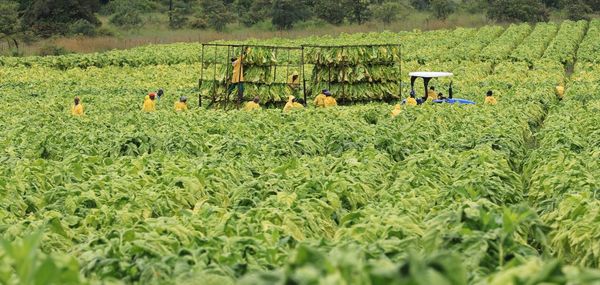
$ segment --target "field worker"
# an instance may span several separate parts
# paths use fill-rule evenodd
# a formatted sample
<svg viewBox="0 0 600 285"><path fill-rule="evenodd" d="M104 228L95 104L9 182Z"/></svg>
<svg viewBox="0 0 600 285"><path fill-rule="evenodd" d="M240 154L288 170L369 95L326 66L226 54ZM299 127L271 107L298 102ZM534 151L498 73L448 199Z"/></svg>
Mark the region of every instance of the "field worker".
<svg viewBox="0 0 600 285"><path fill-rule="evenodd" d="M238 93L238 97L241 98L243 97L244 87L243 83L244 81L243 59L249 49L250 48L246 48L242 55L238 58L231 58L231 63L233 67L231 82L231 84L226 92L229 94L237 87Z"/></svg>
<svg viewBox="0 0 600 285"><path fill-rule="evenodd" d="M337 106L337 102L335 98L334 98L330 92L328 92L324 94L325 96L324 103L324 107L332 107Z"/></svg>
<svg viewBox="0 0 600 285"><path fill-rule="evenodd" d="M396 104L391 112L391 116L394 117L398 116L401 112L401 106L400 104Z"/></svg>
<svg viewBox="0 0 600 285"><path fill-rule="evenodd" d="M144 101L142 110L145 112L152 112L156 110L156 101L155 103L156 94L154 93L149 93L149 95L147 95Z"/></svg>
<svg viewBox="0 0 600 285"><path fill-rule="evenodd" d="M408 106L416 106L417 104L417 102L415 98L415 92L411 90L410 97L406 99L405 104Z"/></svg>
<svg viewBox="0 0 600 285"><path fill-rule="evenodd" d="M438 99L435 91L435 87L433 86L432 85L428 91L427 96L427 101L432 101Z"/></svg>
<svg viewBox="0 0 600 285"><path fill-rule="evenodd" d="M71 114L75 116L82 116L84 113L84 108L79 97L75 97L74 99L74 103L71 109Z"/></svg>
<svg viewBox="0 0 600 285"><path fill-rule="evenodd" d="M181 96L179 100L175 102L175 112L184 111L188 110L187 103L187 97L183 96Z"/></svg>
<svg viewBox="0 0 600 285"><path fill-rule="evenodd" d="M562 83L558 83L555 88L555 93L559 101L563 100L564 94L565 89Z"/></svg>
<svg viewBox="0 0 600 285"><path fill-rule="evenodd" d="M260 110L260 104L259 106L260 99L257 95L253 100L254 101L247 102L244 107L244 110L247 111Z"/></svg>
<svg viewBox="0 0 600 285"><path fill-rule="evenodd" d="M325 103L326 95L327 93L331 94L327 89L323 89L320 94L315 97L314 103L316 107L325 107Z"/></svg>
<svg viewBox="0 0 600 285"><path fill-rule="evenodd" d="M294 109L301 109L305 107L299 102L301 101L293 96L289 96L288 102L286 104L283 109L283 112L288 112Z"/></svg>
<svg viewBox="0 0 600 285"><path fill-rule="evenodd" d="M437 100L443 100L448 99L443 95L444 94L440 92L440 93L437 94Z"/></svg>
<svg viewBox="0 0 600 285"><path fill-rule="evenodd" d="M484 103L488 105L496 105L497 103L497 101L495 97L493 97L493 93L490 89L488 92L487 90L485 101Z"/></svg>
<svg viewBox="0 0 600 285"><path fill-rule="evenodd" d="M164 94L164 91L161 89L160 89L156 92L157 96L157 98L159 101Z"/></svg>

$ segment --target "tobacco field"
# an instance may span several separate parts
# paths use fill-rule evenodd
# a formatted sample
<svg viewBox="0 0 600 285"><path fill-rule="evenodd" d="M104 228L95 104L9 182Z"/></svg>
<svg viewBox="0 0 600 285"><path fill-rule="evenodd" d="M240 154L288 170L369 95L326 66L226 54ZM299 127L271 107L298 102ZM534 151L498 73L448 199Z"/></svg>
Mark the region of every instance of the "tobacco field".
<svg viewBox="0 0 600 285"><path fill-rule="evenodd" d="M210 98L199 86L201 44L156 45L106 53L0 59L0 284L477 284L600 284L600 35L600 20L589 21L491 26L475 29L371 33L297 39L278 39L244 42L269 45L402 43L402 51L380 50L365 58L366 51L353 51L345 55L308 53L307 77L327 76L309 67L334 63L340 55L360 66L339 77L340 82L355 83L340 107L316 109L311 102L322 86L310 86L309 107L284 114L278 106L290 94L246 90L246 99L259 95L266 108L254 112L198 107L198 97ZM398 92L409 94L409 71L453 71L454 96L475 101L476 105L427 104L404 108L398 117L389 116ZM141 112L144 95L160 87L166 91L153 113ZM388 73L370 65L381 60L401 60L402 72ZM71 117L70 108L74 95L82 98L86 116ZM372 82L392 82L399 77L404 82L392 91L372 88ZM175 113L171 107L180 96L188 96L189 112ZM446 94L451 79L432 80L437 90ZM483 105L486 90L494 90L498 105ZM566 92L563 101L558 101L554 92L557 83L564 83ZM222 67L215 57L203 74Z"/></svg>

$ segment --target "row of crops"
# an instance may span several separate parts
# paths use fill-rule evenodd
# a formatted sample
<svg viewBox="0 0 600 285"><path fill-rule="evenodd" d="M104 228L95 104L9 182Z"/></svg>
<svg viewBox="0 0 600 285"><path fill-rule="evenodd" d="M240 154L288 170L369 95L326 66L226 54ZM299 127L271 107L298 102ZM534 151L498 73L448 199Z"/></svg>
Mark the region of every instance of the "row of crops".
<svg viewBox="0 0 600 285"><path fill-rule="evenodd" d="M314 42L389 43L390 34L405 38L403 70L447 70L455 73L453 84L455 95L478 102L475 106L427 105L403 109L399 116L390 118L391 106L380 102L320 110L311 107L286 114L274 108L252 113L195 108L183 113L172 112L172 104L180 95L197 96L200 67L195 56L181 60L199 45L178 44L93 55L18 59L0 68L0 199L0 259L0 283L5 284L441 284L598 284L600 280L599 204L600 78L594 50L598 22L569 22L443 31L343 35L338 38L313 38ZM334 72L339 80L358 85L394 80L397 74L354 55L358 67ZM166 91L154 114L140 112L143 95L161 86ZM78 119L68 115L72 97L81 96L87 115ZM372 88L357 89L348 100L370 100L380 95ZM494 106L481 105L486 90L494 90L500 104ZM565 100L558 102L553 94L556 82L566 83ZM314 55L312 65L338 58L330 54ZM445 94L450 80L437 80L432 84ZM330 76L307 66L306 77ZM576 47L553 48L570 39L577 41ZM139 58L136 64L119 64L123 58ZM290 40L271 40L263 43L287 45ZM276 91L268 101L284 100ZM565 72L565 63L574 65L572 74ZM146 53L162 55L142 61ZM108 56L116 58L113 62L96 60ZM399 85L405 95L409 86ZM266 85L265 74L257 76ZM87 63L76 58L89 56ZM209 68L224 68L217 63Z"/></svg>

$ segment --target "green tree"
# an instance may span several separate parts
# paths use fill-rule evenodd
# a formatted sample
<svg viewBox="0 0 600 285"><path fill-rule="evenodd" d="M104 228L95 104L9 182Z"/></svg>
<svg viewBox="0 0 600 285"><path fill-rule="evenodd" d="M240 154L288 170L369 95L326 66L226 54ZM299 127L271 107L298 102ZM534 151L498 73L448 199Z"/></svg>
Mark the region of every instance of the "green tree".
<svg viewBox="0 0 600 285"><path fill-rule="evenodd" d="M351 23L355 23L362 24L366 22L371 19L372 14L369 8L370 3L371 5L371 0L341 0L345 8L346 6L346 12L347 18Z"/></svg>
<svg viewBox="0 0 600 285"><path fill-rule="evenodd" d="M310 15L308 8L303 2L296 0L274 0L272 10L272 24L279 29L289 29L293 27L294 23L302 20L306 20Z"/></svg>
<svg viewBox="0 0 600 285"><path fill-rule="evenodd" d="M488 10L488 17L495 20L504 21L516 21L533 22L548 21L549 13L547 9L540 0L491 0Z"/></svg>
<svg viewBox="0 0 600 285"><path fill-rule="evenodd" d="M0 40L6 40L10 47L12 42L14 44L14 48L18 50L19 46L17 39L17 35L20 31L19 19L18 14L18 4L14 1L6 1L0 3Z"/></svg>
<svg viewBox="0 0 600 285"><path fill-rule="evenodd" d="M396 1L388 1L378 4L373 4L370 8L372 12L375 19L379 20L385 24L388 24L401 18L405 18L410 12L411 8L409 4L405 2Z"/></svg>
<svg viewBox="0 0 600 285"><path fill-rule="evenodd" d="M228 8L222 0L201 0L200 5L204 13L204 15L207 20L208 26L218 31L223 31L229 23L233 23L234 14L230 12Z"/></svg>
<svg viewBox="0 0 600 285"><path fill-rule="evenodd" d="M345 11L341 1L321 0L315 0L313 9L315 16L320 19L324 20L331 24L337 25L341 24L344 20L345 16Z"/></svg>
<svg viewBox="0 0 600 285"><path fill-rule="evenodd" d="M450 0L431 0L430 5L432 11L435 17L442 20L448 19L446 18L455 11L455 7L454 3Z"/></svg>
<svg viewBox="0 0 600 285"><path fill-rule="evenodd" d="M138 28L142 26L144 23L140 12L141 10L140 4L141 5L140 1L119 0L112 3L115 9L115 13L111 16L110 21L111 24L127 29Z"/></svg>
<svg viewBox="0 0 600 285"><path fill-rule="evenodd" d="M571 20L589 20L590 18L589 14L593 12L592 8L585 3L581 0L573 0L566 5L565 8L567 15L567 17Z"/></svg>
<svg viewBox="0 0 600 285"><path fill-rule="evenodd" d="M30 0L23 12L22 23L24 27L30 29L36 34L43 37L48 37L55 34L67 34L69 30L70 25L80 20L84 20L92 24L97 27L101 25L101 23L94 14L97 4L97 0Z"/></svg>

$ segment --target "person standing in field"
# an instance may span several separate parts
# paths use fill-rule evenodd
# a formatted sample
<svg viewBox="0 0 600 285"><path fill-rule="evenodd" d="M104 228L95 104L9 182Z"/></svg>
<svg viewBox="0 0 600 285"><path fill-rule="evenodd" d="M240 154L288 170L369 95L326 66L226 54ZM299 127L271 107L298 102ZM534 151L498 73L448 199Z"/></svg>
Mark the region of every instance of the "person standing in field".
<svg viewBox="0 0 600 285"><path fill-rule="evenodd" d="M493 93L490 89L488 92L487 90L486 97L484 103L484 104L489 105L496 105L497 103L497 101L495 97L493 97Z"/></svg>
<svg viewBox="0 0 600 285"><path fill-rule="evenodd" d="M559 101L563 101L562 100L564 96L565 89L562 83L558 83L555 88L555 93Z"/></svg>
<svg viewBox="0 0 600 285"><path fill-rule="evenodd" d="M75 97L74 99L74 103L71 109L71 114L75 116L80 116L84 115L84 108L79 97Z"/></svg>
<svg viewBox="0 0 600 285"><path fill-rule="evenodd" d="M330 92L327 92L326 94L325 92L324 107L332 107L337 106L337 102L335 98L334 98Z"/></svg>
<svg viewBox="0 0 600 285"><path fill-rule="evenodd" d="M249 111L260 110L260 104L259 106L260 99L257 95L256 97L254 97L253 101L247 102L244 107L244 111Z"/></svg>
<svg viewBox="0 0 600 285"><path fill-rule="evenodd" d="M240 102L243 96L244 88L243 84L244 80L243 60L249 49L250 48L246 48L243 53L239 58L234 58L236 57L231 58L231 63L233 67L231 83L227 91L228 96L235 89L237 88L238 94L238 98L240 98Z"/></svg>
<svg viewBox="0 0 600 285"><path fill-rule="evenodd" d="M156 94L154 93L148 93L150 94L146 96L144 101L142 110L145 112L152 112L156 110L156 101L155 103Z"/></svg>
<svg viewBox="0 0 600 285"><path fill-rule="evenodd" d="M183 96L181 96L179 100L180 101L176 101L174 106L176 112L184 111L188 110L187 103L187 97Z"/></svg>

